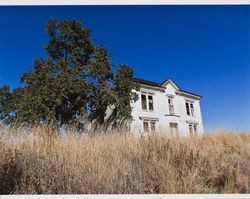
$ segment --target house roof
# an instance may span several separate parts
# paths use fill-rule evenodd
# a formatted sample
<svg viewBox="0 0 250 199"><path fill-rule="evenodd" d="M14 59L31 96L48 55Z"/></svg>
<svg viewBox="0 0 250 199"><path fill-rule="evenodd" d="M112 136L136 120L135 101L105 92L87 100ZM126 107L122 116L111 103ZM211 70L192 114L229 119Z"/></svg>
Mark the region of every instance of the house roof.
<svg viewBox="0 0 250 199"><path fill-rule="evenodd" d="M178 92L185 94L191 95L201 98L203 97L199 95L182 89L170 78L169 78L165 80L161 83L156 82L152 81L139 78L133 78L134 82L141 84L148 85L156 87L165 88L165 86L169 83L173 85Z"/></svg>
<svg viewBox="0 0 250 199"><path fill-rule="evenodd" d="M180 92L192 95L202 98L202 96L188 91L181 89Z"/></svg>
<svg viewBox="0 0 250 199"><path fill-rule="evenodd" d="M163 87L160 83L156 82L143 79L139 78L133 78L134 82L147 85L158 87L163 88Z"/></svg>
<svg viewBox="0 0 250 199"><path fill-rule="evenodd" d="M180 91L182 89L170 78L169 78L165 80L160 84L163 86L165 86L170 83L176 90Z"/></svg>

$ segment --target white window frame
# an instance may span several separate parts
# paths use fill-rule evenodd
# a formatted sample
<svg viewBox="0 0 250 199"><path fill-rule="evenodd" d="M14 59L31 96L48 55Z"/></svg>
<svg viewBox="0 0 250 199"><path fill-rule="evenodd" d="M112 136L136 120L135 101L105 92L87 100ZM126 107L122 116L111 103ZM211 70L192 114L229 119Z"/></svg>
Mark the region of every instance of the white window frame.
<svg viewBox="0 0 250 199"><path fill-rule="evenodd" d="M142 106L142 95L145 95L146 97L146 109L143 109L142 107L143 112L144 111L154 112L154 107L155 109L154 104L154 93L143 91L142 90L140 95L141 99L141 108ZM152 98L152 104L153 110L150 110L149 107L149 98L148 100L149 96L153 97Z"/></svg>
<svg viewBox="0 0 250 199"><path fill-rule="evenodd" d="M194 101L190 100L185 100L185 106L186 113L188 116L195 117L194 105ZM186 104L188 104L188 108L186 105ZM189 115L188 113L189 110ZM191 106L192 104L192 108Z"/></svg>
<svg viewBox="0 0 250 199"><path fill-rule="evenodd" d="M190 137L191 137L198 134L198 124L196 123L188 123L189 133Z"/></svg>
<svg viewBox="0 0 250 199"><path fill-rule="evenodd" d="M173 115L174 114L175 114L174 104L173 101L174 97L170 96L168 96L168 108L169 114ZM171 102L172 103L169 103L169 99ZM172 107L172 112L171 110Z"/></svg>
<svg viewBox="0 0 250 199"><path fill-rule="evenodd" d="M179 134L178 123L174 122L170 122L169 125L170 133L173 134L175 133L177 136ZM175 125L176 127L176 129L174 133L173 131L173 127L172 129L171 125Z"/></svg>
<svg viewBox="0 0 250 199"><path fill-rule="evenodd" d="M141 97L140 95L141 99L141 106L143 111L147 111L148 107L147 109L147 95L145 93L141 93ZM143 108L143 102L142 97L144 94L145 98L146 102L145 100L146 105L146 109Z"/></svg>
<svg viewBox="0 0 250 199"><path fill-rule="evenodd" d="M150 129L149 126L149 121L144 120L143 122L143 132L148 133ZM144 124L147 123L147 131L145 131L145 125Z"/></svg>
<svg viewBox="0 0 250 199"><path fill-rule="evenodd" d="M150 132L156 132L156 121L154 120L152 120L148 123L150 123ZM152 126L154 126L154 129L152 129ZM151 124L154 123L154 125Z"/></svg>
<svg viewBox="0 0 250 199"><path fill-rule="evenodd" d="M193 124L194 133L197 134L198 129L197 128L198 124L193 123L195 124Z"/></svg>
<svg viewBox="0 0 250 199"><path fill-rule="evenodd" d="M142 122L143 128L143 132L146 133L153 133L157 131L157 120L155 119L143 119ZM145 128L144 123L147 123L148 125L148 131L145 131ZM152 123L154 123L154 131L152 128Z"/></svg>

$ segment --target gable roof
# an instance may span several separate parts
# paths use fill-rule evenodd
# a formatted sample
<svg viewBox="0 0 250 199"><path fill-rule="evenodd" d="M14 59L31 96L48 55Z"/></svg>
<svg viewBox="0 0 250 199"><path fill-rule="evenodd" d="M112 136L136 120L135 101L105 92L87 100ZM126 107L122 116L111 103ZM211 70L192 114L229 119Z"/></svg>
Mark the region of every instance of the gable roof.
<svg viewBox="0 0 250 199"><path fill-rule="evenodd" d="M181 88L170 78L169 78L165 80L160 84L165 87L166 85L170 83L176 90L181 90Z"/></svg>
<svg viewBox="0 0 250 199"><path fill-rule="evenodd" d="M165 87L160 84L161 83L156 82L143 79L139 78L133 78L133 81L137 83L142 84L153 86L162 88Z"/></svg>
<svg viewBox="0 0 250 199"><path fill-rule="evenodd" d="M202 96L188 91L181 89L179 92L179 93L193 96L200 98L202 98Z"/></svg>
<svg viewBox="0 0 250 199"><path fill-rule="evenodd" d="M177 91L178 93L183 94L190 95L196 97L201 98L203 97L199 95L188 91L186 91L182 89L170 78L169 78L165 80L161 83L156 82L152 81L139 78L133 78L133 81L137 83L147 85L161 88L165 88L167 84L171 84Z"/></svg>

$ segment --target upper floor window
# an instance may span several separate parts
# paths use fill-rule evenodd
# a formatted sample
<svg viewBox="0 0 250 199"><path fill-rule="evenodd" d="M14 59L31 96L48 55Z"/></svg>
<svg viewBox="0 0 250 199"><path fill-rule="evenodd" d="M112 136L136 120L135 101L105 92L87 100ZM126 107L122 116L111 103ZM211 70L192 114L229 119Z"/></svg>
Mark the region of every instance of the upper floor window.
<svg viewBox="0 0 250 199"><path fill-rule="evenodd" d="M192 102L190 102L190 107L191 115L194 116L194 107Z"/></svg>
<svg viewBox="0 0 250 199"><path fill-rule="evenodd" d="M192 101L188 101L188 99L185 103L186 111L187 115L194 116L194 106Z"/></svg>
<svg viewBox="0 0 250 199"><path fill-rule="evenodd" d="M186 109L187 115L190 115L190 111L189 104L188 102L185 102Z"/></svg>
<svg viewBox="0 0 250 199"><path fill-rule="evenodd" d="M173 101L173 97L168 97L169 113L170 114L174 114L174 110Z"/></svg>
<svg viewBox="0 0 250 199"><path fill-rule="evenodd" d="M143 94L145 93L141 94L141 100L142 110L147 110L152 111L154 110L153 99L153 95L147 93Z"/></svg>
<svg viewBox="0 0 250 199"><path fill-rule="evenodd" d="M147 110L146 94L145 96L145 94L141 94L141 98L142 108L143 110Z"/></svg>
<svg viewBox="0 0 250 199"><path fill-rule="evenodd" d="M149 95L148 94L148 98L149 110L152 111L153 111L154 107L153 109L153 96Z"/></svg>

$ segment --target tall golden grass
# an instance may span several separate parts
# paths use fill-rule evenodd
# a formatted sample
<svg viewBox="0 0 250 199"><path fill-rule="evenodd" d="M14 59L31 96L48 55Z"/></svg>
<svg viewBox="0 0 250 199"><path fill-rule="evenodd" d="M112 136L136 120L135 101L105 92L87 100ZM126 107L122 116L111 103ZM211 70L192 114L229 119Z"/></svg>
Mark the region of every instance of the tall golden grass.
<svg viewBox="0 0 250 199"><path fill-rule="evenodd" d="M80 136L73 132L64 137L54 136L46 136L50 133L56 135L51 129L38 127L31 134L24 129L1 130L2 136L0 143L0 194L111 194L165 193L250 193L250 134L233 133L222 131L213 135L209 134L192 138L174 137L164 134L145 137L137 137L127 133L99 134L95 135L89 134Z"/></svg>

